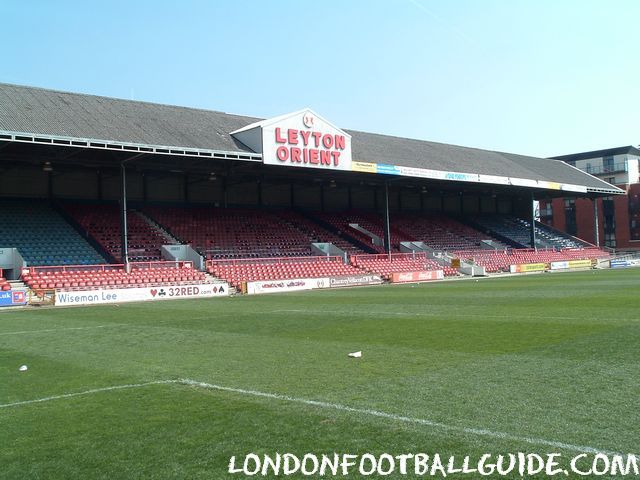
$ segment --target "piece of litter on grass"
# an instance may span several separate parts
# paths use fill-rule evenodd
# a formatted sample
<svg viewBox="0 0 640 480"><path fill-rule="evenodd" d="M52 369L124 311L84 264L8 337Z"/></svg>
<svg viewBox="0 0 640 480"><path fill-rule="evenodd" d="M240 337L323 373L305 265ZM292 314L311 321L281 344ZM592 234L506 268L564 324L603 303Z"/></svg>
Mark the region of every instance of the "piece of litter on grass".
<svg viewBox="0 0 640 480"><path fill-rule="evenodd" d="M361 358L362 356L362 351L356 351L358 352L353 352L348 354L348 357L355 358Z"/></svg>
<svg viewBox="0 0 640 480"><path fill-rule="evenodd" d="M27 365L23 365L19 367L19 371L22 372L23 372L28 370L28 366Z"/></svg>

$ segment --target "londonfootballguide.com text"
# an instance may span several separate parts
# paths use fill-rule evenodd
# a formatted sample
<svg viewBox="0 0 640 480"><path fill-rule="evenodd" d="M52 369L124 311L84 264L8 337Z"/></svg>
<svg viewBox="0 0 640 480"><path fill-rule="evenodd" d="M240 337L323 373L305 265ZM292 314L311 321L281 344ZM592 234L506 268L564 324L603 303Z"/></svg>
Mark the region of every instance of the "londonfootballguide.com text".
<svg viewBox="0 0 640 480"><path fill-rule="evenodd" d="M609 455L602 453L590 454L584 453L569 457L559 453L543 454L517 452L497 455L487 453L478 458L449 456L444 456L439 454L409 453L392 455L385 453L377 455L366 453L361 455L336 453L319 455L308 453L301 456L290 453L267 455L248 454L241 458L231 457L228 466L228 473L249 476L286 476L294 474L301 474L307 476L350 476L354 475L367 476L385 476L393 474L443 478L453 474L466 474L476 476L502 476L515 474L524 478L532 475L597 477L605 475L622 476L640 476L637 456L632 454L624 455Z"/></svg>

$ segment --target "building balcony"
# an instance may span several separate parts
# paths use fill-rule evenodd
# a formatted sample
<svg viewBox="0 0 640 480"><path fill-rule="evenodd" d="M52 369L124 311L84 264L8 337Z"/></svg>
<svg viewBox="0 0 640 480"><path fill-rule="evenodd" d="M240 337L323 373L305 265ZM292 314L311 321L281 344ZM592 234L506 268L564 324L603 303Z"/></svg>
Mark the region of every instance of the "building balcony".
<svg viewBox="0 0 640 480"><path fill-rule="evenodd" d="M610 165L594 166L590 166L583 169L587 173L594 175L598 175L605 174L623 172L628 172L628 166L626 162L621 163Z"/></svg>

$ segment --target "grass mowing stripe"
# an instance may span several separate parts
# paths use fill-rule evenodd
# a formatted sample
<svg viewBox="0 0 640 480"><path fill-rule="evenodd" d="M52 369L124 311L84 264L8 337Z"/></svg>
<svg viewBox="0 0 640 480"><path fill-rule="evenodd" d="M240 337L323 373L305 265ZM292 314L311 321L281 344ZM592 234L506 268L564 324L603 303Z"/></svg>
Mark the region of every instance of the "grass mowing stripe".
<svg viewBox="0 0 640 480"><path fill-rule="evenodd" d="M285 395L228 387L183 378L179 383L191 386L213 390L228 392L289 402L352 413L367 415L401 422L429 426L443 430L461 433L526 443L534 445L542 445L581 453L602 454L610 456L623 454L587 446L572 445L562 442L523 436L483 429L450 425L425 419L403 416L376 410L357 408L339 404L293 397Z"/></svg>
<svg viewBox="0 0 640 480"><path fill-rule="evenodd" d="M158 385L176 383L181 383L180 381L174 380L160 380L158 381L154 381L135 384L128 384L97 388L84 391L58 395L29 400L22 401L5 404L0 404L0 408L6 408L45 402L82 396L89 395L96 393L118 390L138 388L153 385Z"/></svg>

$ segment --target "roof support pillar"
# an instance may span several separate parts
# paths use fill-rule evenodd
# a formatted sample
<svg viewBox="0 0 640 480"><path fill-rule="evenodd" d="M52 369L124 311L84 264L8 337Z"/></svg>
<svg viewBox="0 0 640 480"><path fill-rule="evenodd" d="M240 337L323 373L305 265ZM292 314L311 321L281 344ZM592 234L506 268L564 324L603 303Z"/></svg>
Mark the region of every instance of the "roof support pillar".
<svg viewBox="0 0 640 480"><path fill-rule="evenodd" d="M126 181L126 171L125 162L121 162L121 167L121 253L122 261L127 272L130 272L128 252L128 239L127 216L127 204Z"/></svg>
<svg viewBox="0 0 640 480"><path fill-rule="evenodd" d="M129 273L130 269L128 250L128 239L127 216L127 204L126 181L126 169L125 165L126 163L144 155L145 154L137 154L120 162L121 172L121 255L125 270Z"/></svg>
<svg viewBox="0 0 640 480"><path fill-rule="evenodd" d="M530 233L531 247L535 249L536 247L535 218L535 201L533 191L531 193L531 210L530 229Z"/></svg>
<svg viewBox="0 0 640 480"><path fill-rule="evenodd" d="M596 196L594 199L593 197L594 207L594 243L596 247L600 247L599 234L599 219L598 204L598 200Z"/></svg>
<svg viewBox="0 0 640 480"><path fill-rule="evenodd" d="M386 253L390 255L391 253L391 246L390 227L389 204L389 197L388 184L389 183L385 182L384 189L384 245Z"/></svg>

